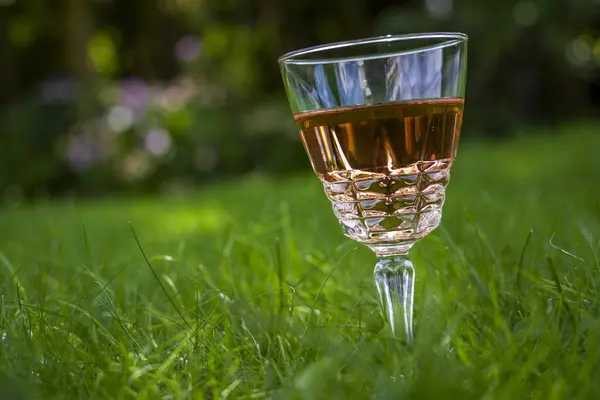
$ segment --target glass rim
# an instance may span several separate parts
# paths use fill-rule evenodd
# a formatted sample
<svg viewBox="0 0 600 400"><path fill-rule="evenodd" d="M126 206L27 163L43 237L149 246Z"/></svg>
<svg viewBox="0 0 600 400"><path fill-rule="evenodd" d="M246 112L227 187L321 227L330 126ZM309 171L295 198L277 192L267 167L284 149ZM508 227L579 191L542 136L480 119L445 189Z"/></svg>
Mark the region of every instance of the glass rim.
<svg viewBox="0 0 600 400"><path fill-rule="evenodd" d="M295 50L287 53L278 58L278 63L282 64L311 65L315 64L334 63L377 59L417 53L442 48L454 46L468 41L468 37L465 33L457 32L431 32L427 33L397 34L391 34L354 40L336 42L313 46ZM448 39L440 43L434 45L417 47L413 49L409 49L385 52L362 56L358 55L354 56L314 58L298 58L306 55L310 55L326 51L355 46L382 43L389 43L413 40L415 39Z"/></svg>

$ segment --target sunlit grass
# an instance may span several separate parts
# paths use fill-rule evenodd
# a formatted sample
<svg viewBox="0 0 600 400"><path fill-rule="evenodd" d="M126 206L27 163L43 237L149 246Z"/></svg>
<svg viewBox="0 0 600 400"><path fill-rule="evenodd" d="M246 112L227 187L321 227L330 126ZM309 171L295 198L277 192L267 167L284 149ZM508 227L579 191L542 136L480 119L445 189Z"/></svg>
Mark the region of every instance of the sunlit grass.
<svg viewBox="0 0 600 400"><path fill-rule="evenodd" d="M310 174L270 179L252 178L203 189L186 198L43 203L5 208L0 215L0 376L0 398L15 399L33 396L68 398L112 397L119 398L403 398L518 399L599 398L600 390L600 318L598 298L600 239L600 209L598 184L600 136L594 133L597 127L571 126L545 136L528 136L501 143L465 143L455 164L441 228L416 246L412 255L417 270L415 343L409 346L390 337L378 308L372 274L374 255L342 236L318 181Z"/></svg>

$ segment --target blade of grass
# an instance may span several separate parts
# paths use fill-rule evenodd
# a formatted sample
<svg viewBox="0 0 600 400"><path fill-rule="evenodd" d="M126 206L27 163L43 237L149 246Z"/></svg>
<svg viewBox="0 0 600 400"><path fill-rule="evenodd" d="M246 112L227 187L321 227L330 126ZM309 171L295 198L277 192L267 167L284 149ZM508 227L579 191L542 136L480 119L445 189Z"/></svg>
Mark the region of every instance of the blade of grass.
<svg viewBox="0 0 600 400"><path fill-rule="evenodd" d="M190 324L175 303L162 283L156 272L152 266L145 252L133 227L130 222L129 225L130 229L138 247L146 263L163 292L180 317L191 330L191 326Z"/></svg>

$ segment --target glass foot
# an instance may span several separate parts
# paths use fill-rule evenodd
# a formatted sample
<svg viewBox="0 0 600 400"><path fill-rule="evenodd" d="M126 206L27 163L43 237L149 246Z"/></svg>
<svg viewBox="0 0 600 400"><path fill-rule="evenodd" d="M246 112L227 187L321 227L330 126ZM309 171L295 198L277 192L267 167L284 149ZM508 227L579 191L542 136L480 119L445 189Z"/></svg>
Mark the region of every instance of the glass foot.
<svg viewBox="0 0 600 400"><path fill-rule="evenodd" d="M375 282L378 290L380 301L389 324L392 334L398 338L404 338L407 343L411 343L413 339L413 314L414 280L415 274L413 265L406 254L386 257L379 257L376 265L374 271Z"/></svg>

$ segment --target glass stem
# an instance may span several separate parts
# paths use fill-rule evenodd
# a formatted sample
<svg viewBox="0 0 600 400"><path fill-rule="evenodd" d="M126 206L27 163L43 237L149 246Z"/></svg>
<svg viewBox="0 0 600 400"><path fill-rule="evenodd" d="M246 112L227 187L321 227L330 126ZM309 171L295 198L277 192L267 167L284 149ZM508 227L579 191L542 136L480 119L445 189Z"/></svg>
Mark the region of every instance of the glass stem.
<svg viewBox="0 0 600 400"><path fill-rule="evenodd" d="M415 274L413 265L406 254L392 256L379 257L374 270L374 276L382 307L386 315L393 335L399 338L404 338L409 344L413 339L413 312L414 282ZM402 328L404 332L399 332Z"/></svg>

